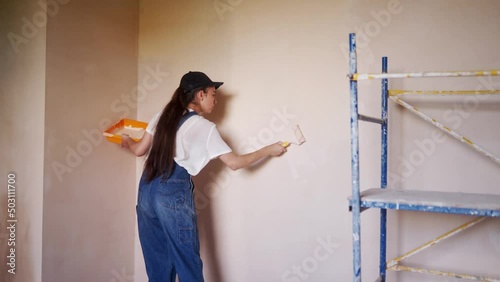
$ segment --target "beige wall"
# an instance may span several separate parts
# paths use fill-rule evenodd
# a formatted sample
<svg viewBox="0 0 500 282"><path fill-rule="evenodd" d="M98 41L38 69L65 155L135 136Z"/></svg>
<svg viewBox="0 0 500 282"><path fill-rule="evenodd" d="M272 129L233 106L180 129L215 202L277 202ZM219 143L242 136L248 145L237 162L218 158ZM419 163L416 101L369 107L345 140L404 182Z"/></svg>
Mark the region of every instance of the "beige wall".
<svg viewBox="0 0 500 282"><path fill-rule="evenodd" d="M358 32L359 72L378 72L380 56L388 55L390 71L458 70L499 68L500 56L494 47L499 45L500 7L496 1L356 1L228 1L131 1L75 1L50 1L47 31L43 22L31 31L23 19L33 22L46 5L24 1L0 5L1 34L15 33L25 38L16 51L6 36L1 36L0 105L3 134L0 138L2 160L0 181L6 182L7 172L17 171L17 267L23 270L12 276L2 270L1 281L147 281L135 224L135 195L143 158L137 159L101 138L100 131L111 122L126 117L147 121L164 107L186 70L203 70L214 79L224 81L216 111L207 118L217 122L220 132L237 153L245 153L275 141L292 139L291 125L299 123L308 141L301 147L291 147L285 156L244 171L230 172L217 159L196 177L197 203L206 280L219 282L246 281L351 281L351 218L346 199L350 194L349 115L347 44L348 32ZM500 180L496 165L452 139L432 139L434 129L391 103L389 184L392 188L495 193ZM500 221L492 219L409 261L415 265L500 277ZM500 156L500 133L495 123L499 118L500 99L489 97L484 99L458 98L447 99L417 98L411 100L422 110L449 125ZM389 212L389 257L394 257L468 220L469 217ZM379 186L379 133L375 126L361 124L362 189ZM376 279L378 259L378 210L363 212L363 280ZM391 88L450 89L499 88L500 80L470 79L391 80ZM379 83L360 83L360 112L371 115L379 115ZM390 281L456 281L444 278L390 273ZM0 262L5 266L7 232L0 234ZM0 229L5 230L7 209L1 208ZM0 190L0 201L6 203L6 190Z"/></svg>
<svg viewBox="0 0 500 282"><path fill-rule="evenodd" d="M136 1L73 1L65 5L54 18L50 19L47 29L47 85L46 90L44 188L43 235L43 281L122 281L133 276L133 255L135 200L135 174L125 172L134 170L134 157L122 151L119 147L104 140L101 132L124 115L135 119L136 103L132 92L137 84L137 46L138 8Z"/></svg>
<svg viewBox="0 0 500 282"><path fill-rule="evenodd" d="M125 153L116 146L104 141L101 133L111 122L123 117L135 118L137 105L137 54L138 6L136 1L109 1L104 4L100 2L58 0L45 2L18 1L14 4L1 4L0 12L2 21L0 46L2 56L0 101L3 133L0 142L2 152L1 179L5 184L9 172L17 173L16 240L16 275L7 273L6 260L9 254L7 226L7 189L2 189L0 196L2 202L0 247L2 270L0 281L131 281L134 271L135 175L122 172L134 170L134 157Z"/></svg>
<svg viewBox="0 0 500 282"><path fill-rule="evenodd" d="M7 282L41 281L42 236L43 176L44 141L45 81L45 53L46 31L42 23L30 29L23 21L23 19L31 21L33 15L44 7L32 1L3 1L0 5L0 18L2 22L0 26L0 107L1 126L0 147L1 152L0 171L0 179L2 186L0 193L1 208L0 213L0 262L1 266L0 280ZM16 172L16 216L15 241L7 241L11 235L6 228L12 223L7 223L7 176L9 172ZM10 248L15 247L15 276L7 272L11 267L6 265L9 260L6 256L11 256ZM15 242L16 246L9 246L7 242Z"/></svg>
<svg viewBox="0 0 500 282"><path fill-rule="evenodd" d="M217 122L219 130L236 152L244 153L271 142L292 139L291 125L299 122L308 140L301 148L291 147L286 155L250 170L230 173L215 160L197 177L199 222L207 281L348 281L352 279L351 216L347 211L347 198L350 194L349 115L347 43L349 32L358 32L359 71L379 72L381 55L389 56L390 71L450 70L498 68L500 57L494 48L499 44L500 10L497 2L437 1L205 1L142 1L140 18L139 63L162 62L170 74L167 85L152 92L147 101L139 103L138 118L147 121L166 104L184 72L201 69L214 79L224 81L217 110L208 118ZM495 184L500 180L494 164L449 138L438 144L412 173L401 173L404 162L418 147L415 142L427 139L434 129L391 104L390 159L391 175L401 174L402 181L392 176L390 186L407 189L450 190L498 193ZM452 252L439 247L412 260L417 265L433 264L452 271L467 271L500 276L495 266L500 262L499 220L491 220L448 243L447 247L460 247ZM390 212L389 256L395 256L465 221L468 217ZM452 124L498 154L498 132L483 123L498 119L498 101L490 98L468 109L469 116L458 123L456 113L442 114L464 104L465 100L447 100L441 103L422 99L417 104L425 111ZM377 128L370 125L361 125L362 189L379 186L379 134ZM378 211L363 212L363 278L368 281L376 279L378 259ZM480 87L479 79L446 80L391 81L392 88L455 89ZM360 86L361 112L373 115L379 115L379 84L372 82ZM450 279L402 274L395 278L399 281L454 281ZM144 281L143 263L139 251L136 257L136 280ZM322 247L329 240L331 244L327 250Z"/></svg>

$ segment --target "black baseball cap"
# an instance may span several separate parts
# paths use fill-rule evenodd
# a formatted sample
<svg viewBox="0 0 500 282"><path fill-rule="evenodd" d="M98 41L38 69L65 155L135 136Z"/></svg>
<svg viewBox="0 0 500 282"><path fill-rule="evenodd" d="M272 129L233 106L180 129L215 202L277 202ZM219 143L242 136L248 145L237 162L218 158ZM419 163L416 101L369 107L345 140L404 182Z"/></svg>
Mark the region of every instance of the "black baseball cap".
<svg viewBox="0 0 500 282"><path fill-rule="evenodd" d="M224 83L222 82L213 82L205 73L197 71L191 71L187 73L181 78L180 86L185 94L193 90L197 89L201 89L207 87L213 86L217 89Z"/></svg>

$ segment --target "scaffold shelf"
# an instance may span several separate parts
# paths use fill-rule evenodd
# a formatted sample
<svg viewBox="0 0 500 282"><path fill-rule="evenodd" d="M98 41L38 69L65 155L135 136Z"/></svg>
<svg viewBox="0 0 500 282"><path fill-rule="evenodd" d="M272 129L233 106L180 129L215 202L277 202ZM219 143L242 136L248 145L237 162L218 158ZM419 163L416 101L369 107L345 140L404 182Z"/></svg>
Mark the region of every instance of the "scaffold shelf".
<svg viewBox="0 0 500 282"><path fill-rule="evenodd" d="M389 189L371 188L360 193L360 206L363 208L375 208L429 212L469 215L477 216L500 217L500 195L482 194L451 192Z"/></svg>

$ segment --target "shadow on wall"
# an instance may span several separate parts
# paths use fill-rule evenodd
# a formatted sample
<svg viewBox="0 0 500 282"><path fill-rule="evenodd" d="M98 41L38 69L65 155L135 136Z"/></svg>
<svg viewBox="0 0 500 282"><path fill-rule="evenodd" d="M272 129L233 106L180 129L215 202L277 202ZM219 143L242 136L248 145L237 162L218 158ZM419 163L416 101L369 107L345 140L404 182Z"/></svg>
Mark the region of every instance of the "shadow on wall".
<svg viewBox="0 0 500 282"><path fill-rule="evenodd" d="M214 213L210 204L210 199L204 190L206 184L211 181L210 174L213 173L218 175L223 171L224 167L223 162L211 162L204 169L194 180L195 184L195 199L198 218L199 235L201 244L202 256L205 258L203 262L205 271L205 275L210 277L205 277L207 280L224 282L220 266L217 252L218 246L216 230L214 229L215 223Z"/></svg>
<svg viewBox="0 0 500 282"><path fill-rule="evenodd" d="M222 282L225 281L219 264L217 231L215 228L217 220L214 215L213 208L211 204L211 200L218 196L224 189L228 188L232 174L228 173L229 168L225 166L223 162L219 160L213 160L194 178L195 186L195 200L198 216L198 222L201 245L202 255L205 258L204 265L206 280ZM229 106L233 96L222 91L217 91L217 105L214 111L206 118L215 123L216 125L221 123L225 117L226 111ZM238 152L230 135L221 133L224 140L232 148L235 153L241 154L243 152ZM266 159L246 169L248 171L253 173L260 169L266 162Z"/></svg>
<svg viewBox="0 0 500 282"><path fill-rule="evenodd" d="M215 221L212 208L210 204L210 199L206 190L207 184L213 181L213 176L218 177L226 166L220 161L215 160L210 162L194 179L195 185L195 200L198 217L199 234L201 243L201 249L208 251L202 256L206 258L204 262L205 276L208 270L209 277L206 276L207 280L224 282L222 277L220 265L218 264L217 243L217 239L214 221ZM225 94L223 91L217 90L217 104L213 112L206 118L213 122L217 125L223 121L226 111L228 105L232 96ZM228 139L224 139L227 143Z"/></svg>

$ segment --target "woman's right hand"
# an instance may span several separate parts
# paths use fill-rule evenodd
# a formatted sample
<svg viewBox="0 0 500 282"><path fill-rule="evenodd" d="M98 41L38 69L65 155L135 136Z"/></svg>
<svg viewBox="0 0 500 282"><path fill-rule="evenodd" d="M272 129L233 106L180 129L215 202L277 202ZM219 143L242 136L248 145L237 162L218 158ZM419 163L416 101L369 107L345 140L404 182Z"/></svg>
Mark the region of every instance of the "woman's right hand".
<svg viewBox="0 0 500 282"><path fill-rule="evenodd" d="M279 156L288 151L287 150L282 144L282 142L276 142L276 143L268 145L267 147L269 154L269 156L273 156L274 157Z"/></svg>

